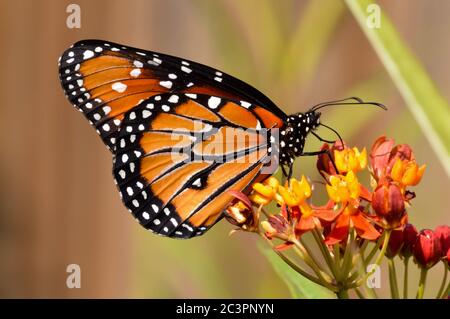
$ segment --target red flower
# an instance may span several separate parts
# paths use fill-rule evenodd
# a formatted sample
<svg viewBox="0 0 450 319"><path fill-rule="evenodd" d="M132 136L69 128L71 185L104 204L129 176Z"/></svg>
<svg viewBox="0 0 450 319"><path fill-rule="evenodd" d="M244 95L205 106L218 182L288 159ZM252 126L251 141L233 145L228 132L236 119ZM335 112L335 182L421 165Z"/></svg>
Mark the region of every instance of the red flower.
<svg viewBox="0 0 450 319"><path fill-rule="evenodd" d="M450 248L447 252L446 259L447 257L447 265L450 266Z"/></svg>
<svg viewBox="0 0 450 319"><path fill-rule="evenodd" d="M402 225L406 223L406 215L404 199L401 191L399 187L392 183L385 183L378 186L375 190L372 197L372 206L375 212L380 219L382 224L381 226L384 228L391 229L397 228Z"/></svg>
<svg viewBox="0 0 450 319"><path fill-rule="evenodd" d="M321 174L325 173L328 175L333 175L338 174L333 164L332 159L334 162L334 151L336 150L340 151L344 149L346 144L342 145L340 141L336 141L331 147L327 144L326 143L322 146L321 150L329 150L329 152L327 152L331 155L331 159L328 154L324 153L319 155L317 158L316 166L318 170Z"/></svg>
<svg viewBox="0 0 450 319"><path fill-rule="evenodd" d="M401 249L401 255L406 258L410 257L411 256L413 251L413 247L417 239L418 233L417 229L412 224L406 223L403 229L403 245Z"/></svg>
<svg viewBox="0 0 450 319"><path fill-rule="evenodd" d="M430 268L436 264L439 260L442 254L440 241L433 231L428 229L423 229L425 230L421 230L417 237L416 241L413 248L413 253L415 260L420 267L426 268Z"/></svg>
<svg viewBox="0 0 450 319"><path fill-rule="evenodd" d="M380 136L374 143L371 150L369 158L371 166L373 170L374 178L378 180L385 176L387 167L390 160L391 152L395 143L393 139L388 139L384 136Z"/></svg>
<svg viewBox="0 0 450 319"><path fill-rule="evenodd" d="M391 233L388 245L386 252L386 256L390 258L392 258L396 256L400 251L404 243L404 235L403 230L393 230Z"/></svg>
<svg viewBox="0 0 450 319"><path fill-rule="evenodd" d="M450 249L450 227L447 225L441 225L437 227L436 226L435 233L436 237L438 237L440 241L442 253L443 254L441 255L445 257Z"/></svg>

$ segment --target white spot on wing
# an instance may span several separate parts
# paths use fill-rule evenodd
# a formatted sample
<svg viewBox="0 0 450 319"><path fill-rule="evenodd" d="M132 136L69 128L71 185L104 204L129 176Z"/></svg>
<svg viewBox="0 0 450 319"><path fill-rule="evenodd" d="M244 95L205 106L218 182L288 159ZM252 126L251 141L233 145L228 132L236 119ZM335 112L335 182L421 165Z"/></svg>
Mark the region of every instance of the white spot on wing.
<svg viewBox="0 0 450 319"><path fill-rule="evenodd" d="M242 101L240 102L241 106L242 106L246 108L249 108L251 105L251 103L244 101Z"/></svg>
<svg viewBox="0 0 450 319"><path fill-rule="evenodd" d="M126 90L127 86L128 85L126 85L121 82L116 82L111 86L113 90L117 91L118 93L122 93Z"/></svg>
<svg viewBox="0 0 450 319"><path fill-rule="evenodd" d="M142 68L143 67L143 63L141 61L135 60L133 64L138 68Z"/></svg>
<svg viewBox="0 0 450 319"><path fill-rule="evenodd" d="M160 81L159 84L163 87L170 89L172 86L172 81Z"/></svg>
<svg viewBox="0 0 450 319"><path fill-rule="evenodd" d="M137 77L141 74L141 70L139 68L135 68L137 69L134 69L130 71L130 75L133 77Z"/></svg>
<svg viewBox="0 0 450 319"><path fill-rule="evenodd" d="M83 55L83 59L85 60L90 58L94 56L94 52L90 50L85 50L87 51L84 51Z"/></svg>
<svg viewBox="0 0 450 319"><path fill-rule="evenodd" d="M196 99L197 98L197 94L191 93L186 93L185 95L188 97L192 99Z"/></svg>
<svg viewBox="0 0 450 319"><path fill-rule="evenodd" d="M211 96L208 101L208 106L213 109L217 108L217 107L220 103L221 102L221 98L213 96Z"/></svg>
<svg viewBox="0 0 450 319"><path fill-rule="evenodd" d="M181 69L183 72L190 73L193 71L191 69L183 65L182 67L181 65Z"/></svg>
<svg viewBox="0 0 450 319"><path fill-rule="evenodd" d="M177 95L172 95L168 100L168 102L173 103L178 103L179 99L179 96Z"/></svg>

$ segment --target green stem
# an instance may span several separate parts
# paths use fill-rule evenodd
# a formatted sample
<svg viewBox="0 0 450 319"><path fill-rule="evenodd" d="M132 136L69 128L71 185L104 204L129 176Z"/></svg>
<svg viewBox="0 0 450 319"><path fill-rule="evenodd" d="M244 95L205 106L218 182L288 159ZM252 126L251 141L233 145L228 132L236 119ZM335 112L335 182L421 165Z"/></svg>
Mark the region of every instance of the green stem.
<svg viewBox="0 0 450 319"><path fill-rule="evenodd" d="M404 299L408 299L408 279L409 261L409 257L406 257L404 260L404 270L403 287L403 297Z"/></svg>
<svg viewBox="0 0 450 319"><path fill-rule="evenodd" d="M397 277L395 265L393 258L388 258L389 276L390 287L391 293L391 297L394 299L399 299L399 295Z"/></svg>
<svg viewBox="0 0 450 319"><path fill-rule="evenodd" d="M377 266L380 266L382 260L385 255L388 245L391 233L391 230L386 230L385 233L385 237L383 241L383 245L381 250L374 264Z"/></svg>
<svg viewBox="0 0 450 319"><path fill-rule="evenodd" d="M347 289L344 289L337 291L336 294L339 300L340 299L349 299L348 291Z"/></svg>
<svg viewBox="0 0 450 319"><path fill-rule="evenodd" d="M368 240L364 240L362 244L359 249L360 255L361 255L361 259L365 260L365 251L369 243L369 241Z"/></svg>
<svg viewBox="0 0 450 319"><path fill-rule="evenodd" d="M369 298L373 299L377 299L378 297L374 289L375 288L368 287L367 283L365 283L360 280L353 283L354 286L357 287L362 285L363 286L365 291ZM357 258L356 263L358 267L358 274L363 277L365 276L366 272L365 265L365 261L362 255L358 254L357 257L361 258L361 262L357 262L359 261Z"/></svg>
<svg viewBox="0 0 450 319"><path fill-rule="evenodd" d="M332 257L328 248L324 242L324 240L323 235L319 232L317 228L314 228L312 232L315 240L317 244L320 248L323 256L334 278L336 278L337 274L337 271L336 266L332 259Z"/></svg>
<svg viewBox="0 0 450 319"><path fill-rule="evenodd" d="M445 262L443 262L444 270L444 275L440 288L436 297L436 298L440 298L444 290L445 285L447 280L448 268Z"/></svg>
<svg viewBox="0 0 450 319"><path fill-rule="evenodd" d="M336 269L336 278L340 276L341 257L340 252L340 247L339 243L335 243L333 247L334 257L334 262Z"/></svg>
<svg viewBox="0 0 450 319"><path fill-rule="evenodd" d="M416 296L416 299L423 299L424 292L425 288L426 280L428 271L429 270L425 268L421 268L420 279L418 288Z"/></svg>
<svg viewBox="0 0 450 319"><path fill-rule="evenodd" d="M366 259L365 257L365 266L367 266L371 260L372 260L376 253L379 249L381 245L382 241L380 240L378 240L375 245L369 253L367 257Z"/></svg>
<svg viewBox="0 0 450 319"><path fill-rule="evenodd" d="M332 277L329 274L324 271L318 262L316 258L311 250L308 246L307 244L306 246L304 242L300 237L299 241L308 255L311 259L313 263L317 265L322 272L327 274L328 277Z"/></svg>
<svg viewBox="0 0 450 319"><path fill-rule="evenodd" d="M450 281L448 285L447 286L447 287L444 292L440 297L442 299L447 298L450 294Z"/></svg>
<svg viewBox="0 0 450 319"><path fill-rule="evenodd" d="M366 299L366 298L362 292L359 290L361 289L355 288L354 289L357 295L360 299Z"/></svg>
<svg viewBox="0 0 450 319"><path fill-rule="evenodd" d="M380 252L378 256L373 265L372 271L366 273L366 274L362 280L362 283L366 282L367 278L375 271L377 267L379 267L382 260L385 255L389 241L392 230L385 230L384 235L383 233L384 238L383 241L381 237L378 241L379 242L383 242L381 251ZM368 263L368 260L366 260L366 263Z"/></svg>
<svg viewBox="0 0 450 319"><path fill-rule="evenodd" d="M265 235L260 233L260 236L264 238L269 244L272 248L275 253L294 270L301 275L313 282L317 284L325 287L333 291L335 291L334 287L329 285L322 281L320 279L313 276L304 270L296 264L288 257L286 256L281 252L275 249L273 244Z"/></svg>
<svg viewBox="0 0 450 319"><path fill-rule="evenodd" d="M344 254L341 271L338 280L341 284L345 285L351 269L352 263L352 247L354 243L354 229L350 229L346 247Z"/></svg>
<svg viewBox="0 0 450 319"><path fill-rule="evenodd" d="M449 282L446 288L440 297L442 299L447 298L450 294L450 282ZM450 271L450 266L448 266L445 262L444 265L446 268L448 273L449 269Z"/></svg>
<svg viewBox="0 0 450 319"><path fill-rule="evenodd" d="M320 267L308 254L306 250L300 242L296 240L293 240L294 246L294 250L299 256L314 272L318 277L321 281L322 279L325 284L325 282L330 285L331 285L331 277L323 271Z"/></svg>

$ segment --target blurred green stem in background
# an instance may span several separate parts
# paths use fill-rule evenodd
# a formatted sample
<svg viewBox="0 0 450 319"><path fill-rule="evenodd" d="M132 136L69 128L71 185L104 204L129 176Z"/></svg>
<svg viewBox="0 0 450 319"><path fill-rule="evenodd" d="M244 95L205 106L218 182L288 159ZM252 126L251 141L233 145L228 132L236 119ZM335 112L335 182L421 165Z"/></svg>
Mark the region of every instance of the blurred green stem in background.
<svg viewBox="0 0 450 319"><path fill-rule="evenodd" d="M367 21L372 13L368 11L369 6L374 4L374 0L346 0L347 5L353 14L375 50L398 89L405 100L407 105L436 153L448 175L450 178L450 109L448 104L438 91L435 85L419 62L405 45L387 16L380 11L380 27L369 27Z"/></svg>
<svg viewBox="0 0 450 319"><path fill-rule="evenodd" d="M293 79L297 79L295 87L301 86L312 77L322 57L325 50L330 45L330 39L334 33L338 23L344 12L345 6L339 1L316 0L308 3L292 34L292 38L288 44L285 54L281 67L281 80L283 84L290 83Z"/></svg>

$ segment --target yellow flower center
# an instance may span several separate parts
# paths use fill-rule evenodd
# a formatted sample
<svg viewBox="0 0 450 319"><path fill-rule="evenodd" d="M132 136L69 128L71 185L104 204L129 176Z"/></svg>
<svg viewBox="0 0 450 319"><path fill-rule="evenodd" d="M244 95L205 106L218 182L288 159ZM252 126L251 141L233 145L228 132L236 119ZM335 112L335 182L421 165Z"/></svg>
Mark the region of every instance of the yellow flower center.
<svg viewBox="0 0 450 319"><path fill-rule="evenodd" d="M329 181L331 185L325 185L329 196L334 202L339 203L344 203L348 202L353 199L354 200L358 199L361 191L359 182L356 176L353 171L349 171L345 176L340 175L334 176L336 175L331 176Z"/></svg>
<svg viewBox="0 0 450 319"><path fill-rule="evenodd" d="M365 147L361 152L355 147L351 148L347 148L341 151L335 150L334 155L335 163L340 173L346 173L350 171L357 172L363 170L367 165L367 153Z"/></svg>
<svg viewBox="0 0 450 319"><path fill-rule="evenodd" d="M304 175L303 175L300 181L294 178L291 179L289 185L284 187L279 185L278 190L279 196L277 196L278 203L285 203L288 207L297 206L311 196L311 187Z"/></svg>

